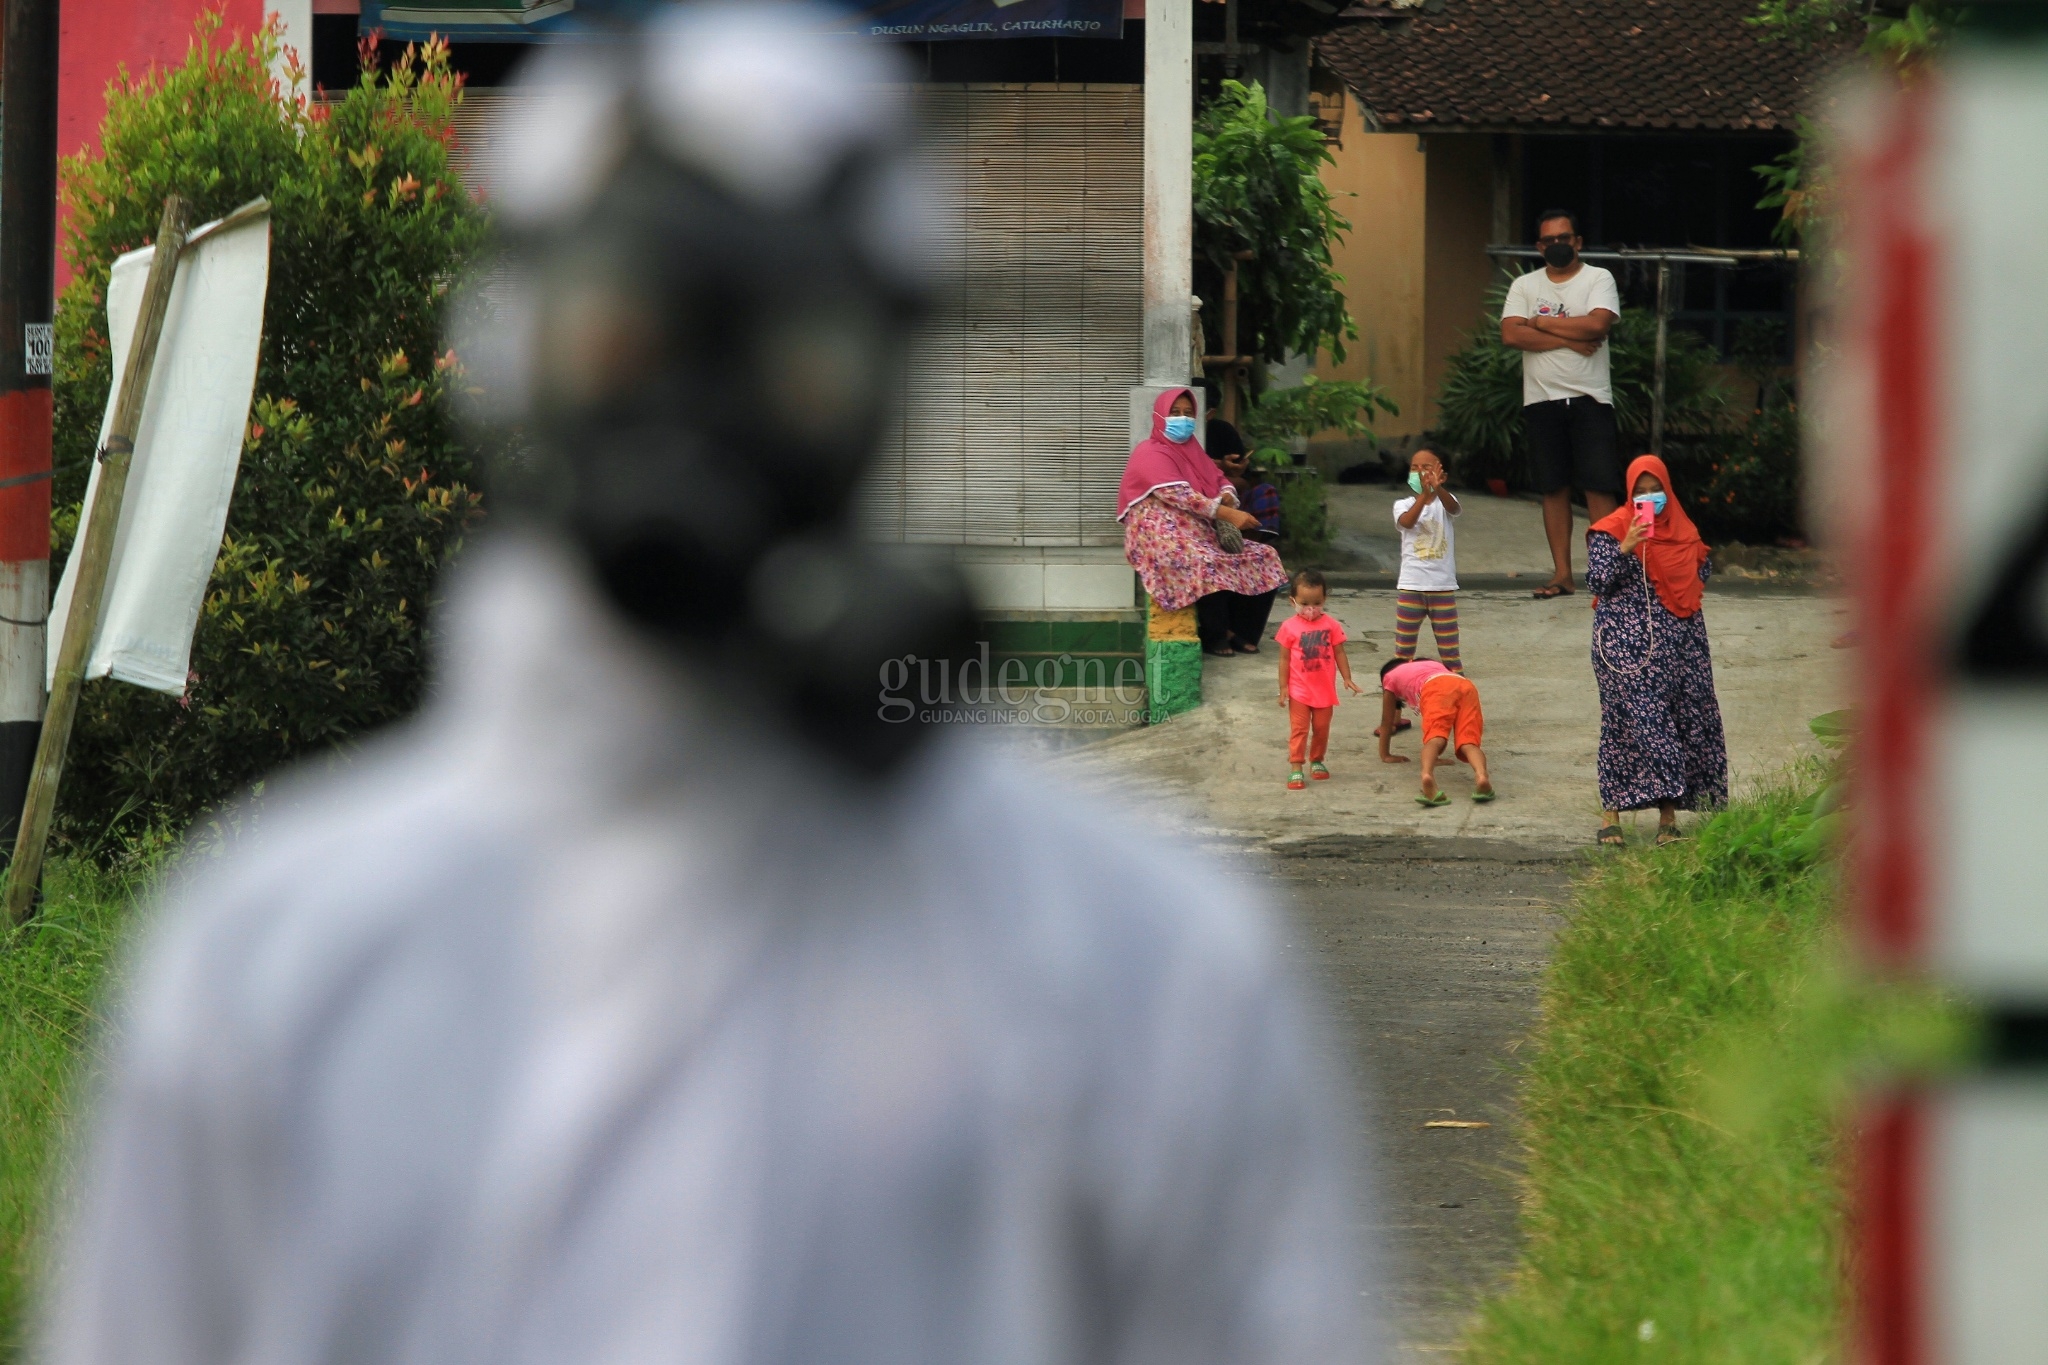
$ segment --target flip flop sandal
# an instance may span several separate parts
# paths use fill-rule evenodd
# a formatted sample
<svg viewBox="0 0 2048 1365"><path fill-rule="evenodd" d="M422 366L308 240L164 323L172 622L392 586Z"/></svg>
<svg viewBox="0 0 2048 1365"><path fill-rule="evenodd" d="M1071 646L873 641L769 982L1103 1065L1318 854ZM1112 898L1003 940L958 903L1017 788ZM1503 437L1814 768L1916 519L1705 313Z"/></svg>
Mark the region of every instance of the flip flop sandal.
<svg viewBox="0 0 2048 1365"><path fill-rule="evenodd" d="M1438 807L1450 804L1451 799L1448 794L1440 790L1433 798L1425 795L1419 795L1415 798L1418 804L1429 807Z"/></svg>
<svg viewBox="0 0 2048 1365"><path fill-rule="evenodd" d="M1239 641L1235 646L1235 653L1249 655L1255 655L1261 652L1258 645Z"/></svg>
<svg viewBox="0 0 2048 1365"><path fill-rule="evenodd" d="M1303 772L1297 770L1291 772L1286 785L1289 790L1301 790L1306 788Z"/></svg>
<svg viewBox="0 0 2048 1365"><path fill-rule="evenodd" d="M1573 595L1575 590L1571 585L1554 583L1548 584L1532 593L1532 597L1537 600L1553 600L1560 597Z"/></svg>
<svg viewBox="0 0 2048 1365"><path fill-rule="evenodd" d="M1655 844L1660 847L1681 841L1685 836L1673 825L1661 825L1655 838Z"/></svg>
<svg viewBox="0 0 2048 1365"><path fill-rule="evenodd" d="M1329 780L1330 774L1326 766L1320 762L1313 762L1310 766L1309 772L1312 780Z"/></svg>
<svg viewBox="0 0 2048 1365"><path fill-rule="evenodd" d="M1600 846L1619 848L1625 846L1625 832L1622 826L1616 824L1603 827L1596 833L1596 841Z"/></svg>
<svg viewBox="0 0 2048 1365"><path fill-rule="evenodd" d="M1474 803L1483 804L1493 802L1497 797L1497 793L1492 791L1482 792L1475 791L1471 798Z"/></svg>

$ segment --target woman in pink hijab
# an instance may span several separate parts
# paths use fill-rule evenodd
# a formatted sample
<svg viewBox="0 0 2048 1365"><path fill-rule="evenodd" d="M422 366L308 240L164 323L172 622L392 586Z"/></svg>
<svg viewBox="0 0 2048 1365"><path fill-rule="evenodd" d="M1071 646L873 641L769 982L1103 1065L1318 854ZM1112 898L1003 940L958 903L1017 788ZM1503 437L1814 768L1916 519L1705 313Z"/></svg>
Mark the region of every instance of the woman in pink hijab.
<svg viewBox="0 0 2048 1365"><path fill-rule="evenodd" d="M1154 601L1172 611L1194 604L1202 646L1208 654L1257 653L1274 594L1288 579L1276 552L1269 546L1246 540L1238 553L1227 553L1217 541L1219 524L1242 530L1257 529L1257 519L1236 507L1236 494L1222 470L1210 460L1195 437L1195 400L1186 388L1163 392L1155 403L1151 438L1135 447L1122 479L1118 519L1126 524L1126 555Z"/></svg>

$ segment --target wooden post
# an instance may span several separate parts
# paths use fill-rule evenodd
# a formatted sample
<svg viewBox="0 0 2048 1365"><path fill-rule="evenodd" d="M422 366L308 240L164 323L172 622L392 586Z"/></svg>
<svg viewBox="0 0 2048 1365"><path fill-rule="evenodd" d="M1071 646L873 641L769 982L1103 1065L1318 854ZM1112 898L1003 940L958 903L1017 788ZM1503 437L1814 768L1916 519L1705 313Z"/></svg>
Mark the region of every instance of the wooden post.
<svg viewBox="0 0 2048 1365"><path fill-rule="evenodd" d="M82 541L74 551L80 563L62 632L58 658L7 884L6 911L10 923L21 924L32 912L65 755L98 619L138 430L185 235L186 205L174 194L165 201L152 260L108 438L98 457L101 467Z"/></svg>
<svg viewBox="0 0 2048 1365"><path fill-rule="evenodd" d="M1657 286L1657 325L1654 356L1654 368L1650 441L1651 453L1663 457L1663 434L1665 419L1669 313L1669 293L1671 266L1669 259L1658 259Z"/></svg>
<svg viewBox="0 0 2048 1365"><path fill-rule="evenodd" d="M1238 369L1235 358L1238 352L1239 298L1239 265L1234 259L1225 274L1223 305L1223 350L1232 358L1224 374L1221 401L1223 420L1235 427L1239 421L1238 402Z"/></svg>
<svg viewBox="0 0 2048 1365"><path fill-rule="evenodd" d="M1225 275L1222 327L1225 357L1204 357L1205 364L1221 361L1224 366L1222 393L1222 418L1234 427L1239 423L1247 388L1252 357L1240 355L1239 336L1240 305L1239 274L1241 263L1255 258L1255 253L1248 250L1235 253Z"/></svg>

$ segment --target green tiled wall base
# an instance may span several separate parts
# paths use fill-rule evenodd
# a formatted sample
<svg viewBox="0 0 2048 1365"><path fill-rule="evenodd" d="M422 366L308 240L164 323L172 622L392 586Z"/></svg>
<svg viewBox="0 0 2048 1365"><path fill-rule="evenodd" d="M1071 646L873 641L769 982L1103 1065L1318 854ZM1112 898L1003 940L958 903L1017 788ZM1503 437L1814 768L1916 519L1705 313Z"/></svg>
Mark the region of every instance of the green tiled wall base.
<svg viewBox="0 0 2048 1365"><path fill-rule="evenodd" d="M1122 689L1125 694L1135 694L1145 683L1144 655L1138 651L1126 654L997 654L992 657L991 677L1022 687L1094 689L1098 691ZM1005 667L1014 659L1023 670Z"/></svg>
<svg viewBox="0 0 2048 1365"><path fill-rule="evenodd" d="M1078 657L1126 655L1135 658L1142 654L1146 633L1144 617L1135 612L1113 616L1104 612L1094 619L1066 619L1032 618L1016 614L982 621L980 638L988 640L996 657L1057 656L1064 653Z"/></svg>
<svg viewBox="0 0 2048 1365"><path fill-rule="evenodd" d="M1191 640L1152 640L1147 642L1146 677L1150 701L1150 719L1155 723L1196 708L1201 704L1202 657L1199 642Z"/></svg>
<svg viewBox="0 0 2048 1365"><path fill-rule="evenodd" d="M1146 623L1142 610L1044 613L1009 611L988 614L980 623L980 637L990 650L989 679L1005 684L1013 692L1071 691L1092 709L1110 708L1122 713L1142 713L1144 705Z"/></svg>

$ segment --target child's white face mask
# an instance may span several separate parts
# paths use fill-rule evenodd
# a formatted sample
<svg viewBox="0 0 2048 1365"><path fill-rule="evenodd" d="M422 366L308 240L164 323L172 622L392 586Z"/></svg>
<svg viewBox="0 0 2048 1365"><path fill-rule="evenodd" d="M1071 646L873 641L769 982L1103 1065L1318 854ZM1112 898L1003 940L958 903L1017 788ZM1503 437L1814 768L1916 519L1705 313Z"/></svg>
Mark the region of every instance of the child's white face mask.
<svg viewBox="0 0 2048 1365"><path fill-rule="evenodd" d="M1315 604L1296 604L1296 611L1298 616L1305 620L1312 621L1319 619L1324 613L1324 604L1317 603Z"/></svg>

